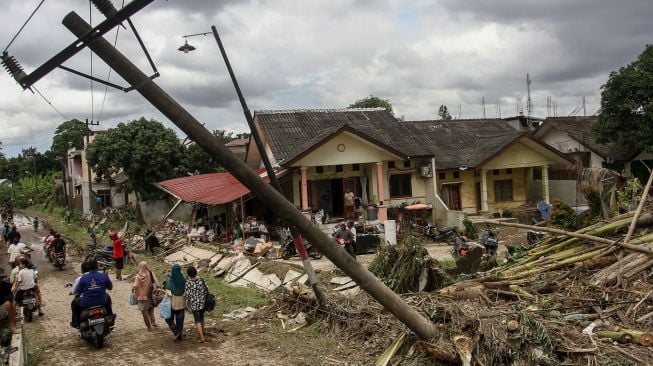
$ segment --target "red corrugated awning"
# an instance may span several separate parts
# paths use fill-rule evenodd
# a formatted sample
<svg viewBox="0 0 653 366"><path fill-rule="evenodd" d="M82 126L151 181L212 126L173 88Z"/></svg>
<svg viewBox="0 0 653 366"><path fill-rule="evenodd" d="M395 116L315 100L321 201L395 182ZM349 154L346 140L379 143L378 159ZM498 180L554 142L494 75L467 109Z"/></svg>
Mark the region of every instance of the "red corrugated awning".
<svg viewBox="0 0 653 366"><path fill-rule="evenodd" d="M186 202L197 203L201 203L209 205L218 205L228 203L250 194L250 191L228 172L220 173L203 174L192 176L177 178L160 182L155 185L168 193ZM270 182L264 169L260 169L256 171L266 182ZM285 170L276 173L279 178L285 171Z"/></svg>

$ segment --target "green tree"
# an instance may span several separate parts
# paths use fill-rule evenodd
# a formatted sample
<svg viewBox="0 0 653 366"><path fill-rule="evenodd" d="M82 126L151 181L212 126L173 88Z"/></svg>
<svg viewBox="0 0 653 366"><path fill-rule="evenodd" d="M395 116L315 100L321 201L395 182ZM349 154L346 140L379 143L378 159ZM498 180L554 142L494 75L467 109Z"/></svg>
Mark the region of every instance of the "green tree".
<svg viewBox="0 0 653 366"><path fill-rule="evenodd" d="M441 105L439 108L438 113L439 118L442 120L451 120L452 118L449 112L447 107L445 105Z"/></svg>
<svg viewBox="0 0 653 366"><path fill-rule="evenodd" d="M349 106L349 108L376 108L380 107L384 108L393 115L393 108L391 104L388 100L381 99L375 96L371 95L369 97L358 100L354 103Z"/></svg>
<svg viewBox="0 0 653 366"><path fill-rule="evenodd" d="M56 128L52 143L51 150L54 156L60 159L66 159L68 150L69 148L73 147L77 149L83 149L84 145L84 138L90 131L86 124L76 119L70 120L62 123Z"/></svg>
<svg viewBox="0 0 653 366"><path fill-rule="evenodd" d="M165 127L158 121L141 118L128 123L121 123L115 128L109 130L107 134L97 136L87 149L87 155L89 163L99 179L111 182L114 175L122 171L128 176L127 190L136 192L142 200L147 200L160 197L162 193L154 187L153 183L175 177L182 159L182 152L177 136L173 130Z"/></svg>
<svg viewBox="0 0 653 366"><path fill-rule="evenodd" d="M653 45L647 45L645 50L634 62L611 73L607 83L602 86L601 101L601 113L593 131L597 142L601 143L618 142L628 146L634 146L653 153Z"/></svg>
<svg viewBox="0 0 653 366"><path fill-rule="evenodd" d="M213 159L213 157L200 148L196 143L192 142L186 146L183 152L182 168L179 170L185 174L208 173L221 172L225 171L221 164ZM249 133L241 133L235 134L232 132L228 132L225 130L214 130L212 133L224 144L237 139L245 138L249 138Z"/></svg>

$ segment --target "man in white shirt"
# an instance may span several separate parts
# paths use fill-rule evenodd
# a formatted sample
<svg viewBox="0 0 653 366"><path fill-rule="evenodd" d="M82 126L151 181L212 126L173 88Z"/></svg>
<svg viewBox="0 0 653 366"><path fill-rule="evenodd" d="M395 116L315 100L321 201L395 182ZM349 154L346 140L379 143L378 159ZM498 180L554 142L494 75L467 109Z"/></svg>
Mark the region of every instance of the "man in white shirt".
<svg viewBox="0 0 653 366"><path fill-rule="evenodd" d="M7 253L9 253L9 265L10 265L12 269L16 267L16 256L20 255L22 251L26 246L24 243L20 242L19 243L13 244L10 245L7 250Z"/></svg>
<svg viewBox="0 0 653 366"><path fill-rule="evenodd" d="M16 281L14 284L14 288L13 290L17 303L22 301L24 291L31 290L35 292L38 304L41 305L42 301L40 292L36 283L36 275L35 271L28 266L29 262L26 258L22 258L18 263L20 269L16 277ZM39 306L39 316L43 316L45 314L42 311L41 306Z"/></svg>

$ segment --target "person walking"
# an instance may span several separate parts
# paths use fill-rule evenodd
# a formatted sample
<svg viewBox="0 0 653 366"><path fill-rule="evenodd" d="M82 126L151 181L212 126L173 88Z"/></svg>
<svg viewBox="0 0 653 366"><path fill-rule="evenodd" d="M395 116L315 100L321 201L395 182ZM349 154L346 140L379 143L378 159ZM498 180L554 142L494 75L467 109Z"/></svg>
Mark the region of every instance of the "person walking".
<svg viewBox="0 0 653 366"><path fill-rule="evenodd" d="M112 241L113 251L113 257L115 265L115 272L117 281L122 281L121 273L124 266L124 252L123 241L124 233L123 237L119 237L117 231L113 230L109 232L109 237Z"/></svg>
<svg viewBox="0 0 653 366"><path fill-rule="evenodd" d="M21 239L21 235L20 234L17 230L17 227L14 225L12 225L10 232L9 231L8 236L9 244L15 244L19 243Z"/></svg>
<svg viewBox="0 0 653 366"><path fill-rule="evenodd" d="M354 201L355 197L354 193L353 193L349 187L346 188L346 192L344 195L344 205L345 211L344 215L345 220L353 220L355 215Z"/></svg>
<svg viewBox="0 0 653 366"><path fill-rule="evenodd" d="M175 340L180 341L182 340L183 328L184 320L185 298L184 296L186 281L181 271L181 266L178 264L174 264L171 269L171 273L165 282L165 288L171 298L171 317L165 320L175 336Z"/></svg>
<svg viewBox="0 0 653 366"><path fill-rule="evenodd" d="M11 230L10 226L8 222L5 222L3 226L2 227L2 238L5 244L8 245L10 244L9 239L9 234Z"/></svg>
<svg viewBox="0 0 653 366"><path fill-rule="evenodd" d="M157 326L155 322L154 309L152 298L152 291L157 281L155 276L149 269L146 261L141 261L139 264L139 270L135 277L133 288L135 298L138 302L138 310L142 312L143 319L148 331Z"/></svg>
<svg viewBox="0 0 653 366"><path fill-rule="evenodd" d="M184 295L187 300L188 309L192 312L200 344L205 342L204 331L204 317L206 301L206 298L208 294L208 287L205 281L201 278L197 276L197 271L195 267L191 266L187 268L187 273L189 277L185 287Z"/></svg>

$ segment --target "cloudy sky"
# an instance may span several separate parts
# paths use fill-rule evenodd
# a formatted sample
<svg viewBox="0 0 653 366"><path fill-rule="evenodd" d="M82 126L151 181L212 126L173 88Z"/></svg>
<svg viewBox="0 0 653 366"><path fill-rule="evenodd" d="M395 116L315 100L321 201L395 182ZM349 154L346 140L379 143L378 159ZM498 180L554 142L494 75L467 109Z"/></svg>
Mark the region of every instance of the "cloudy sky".
<svg viewBox="0 0 653 366"><path fill-rule="evenodd" d="M486 117L513 116L526 102L526 73L530 73L534 116L547 117L547 96L556 102L558 115L582 114L582 97L586 98L586 114L596 113L600 100L600 89L610 72L633 61L653 39L653 3L649 0L412 0L331 0L327 1L275 0L156 0L132 19L162 75L155 81L211 130L248 131L243 114L212 35L193 37L188 41L198 49L186 55L176 50L183 42L182 35L209 31L216 24L251 110L274 109L341 108L371 94L391 101L396 115L410 120L434 118L441 103L447 106L454 118L481 118L484 98ZM148 104L138 93L112 90L57 69L35 84L49 103L33 92L22 90L7 73L0 75L0 139L4 152L11 157L30 145L43 152L49 148L55 126L70 118L100 120L99 130L143 116L159 120L174 129L174 125ZM47 0L8 50L29 73L76 39L60 23L68 11L75 11L93 25L105 19L85 0ZM3 0L4 9L0 14L0 46L5 47L41 0ZM64 65L122 85L126 83L109 70L107 65L85 49ZM132 33L121 28L117 36L117 47L148 74L149 66ZM113 42L116 38L115 30L105 37ZM112 0L118 8L124 1Z"/></svg>

